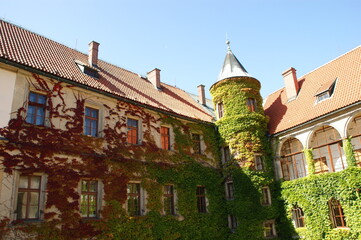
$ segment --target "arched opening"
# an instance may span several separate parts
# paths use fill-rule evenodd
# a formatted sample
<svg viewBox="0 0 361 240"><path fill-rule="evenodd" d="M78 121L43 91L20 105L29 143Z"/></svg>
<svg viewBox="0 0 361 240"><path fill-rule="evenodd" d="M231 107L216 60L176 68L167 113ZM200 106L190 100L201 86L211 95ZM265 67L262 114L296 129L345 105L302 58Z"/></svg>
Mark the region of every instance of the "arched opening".
<svg viewBox="0 0 361 240"><path fill-rule="evenodd" d="M311 138L310 146L313 150L313 157L315 165L315 173L335 172L343 170L347 167L346 159L342 147L342 141L340 135L337 130L330 126L323 126L316 130Z"/></svg>
<svg viewBox="0 0 361 240"><path fill-rule="evenodd" d="M295 179L306 176L306 172L304 154L302 151L303 147L301 143L298 139L294 138L290 138L283 143L281 149L281 160L280 158L282 172L284 180L290 180Z"/></svg>
<svg viewBox="0 0 361 240"><path fill-rule="evenodd" d="M349 124L347 130L347 136L351 136L352 137L351 142L353 146L355 158L358 165L359 166L361 166L361 115L357 115L357 116L353 118L351 122Z"/></svg>

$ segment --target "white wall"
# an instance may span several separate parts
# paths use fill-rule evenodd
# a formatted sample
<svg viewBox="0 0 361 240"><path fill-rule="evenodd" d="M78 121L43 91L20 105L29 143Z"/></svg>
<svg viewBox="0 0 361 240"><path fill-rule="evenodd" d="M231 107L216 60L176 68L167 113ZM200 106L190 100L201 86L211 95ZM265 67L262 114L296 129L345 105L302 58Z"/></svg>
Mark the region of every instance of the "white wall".
<svg viewBox="0 0 361 240"><path fill-rule="evenodd" d="M10 119L10 116L12 104L15 85L16 77L16 73L0 69L0 88L1 92L0 97L0 128L3 127L7 126Z"/></svg>

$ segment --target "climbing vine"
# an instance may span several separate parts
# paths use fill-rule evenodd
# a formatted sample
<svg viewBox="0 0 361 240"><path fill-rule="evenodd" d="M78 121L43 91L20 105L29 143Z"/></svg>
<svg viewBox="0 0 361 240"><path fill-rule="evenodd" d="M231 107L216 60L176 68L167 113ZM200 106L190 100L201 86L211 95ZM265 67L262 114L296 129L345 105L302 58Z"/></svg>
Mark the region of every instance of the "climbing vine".
<svg viewBox="0 0 361 240"><path fill-rule="evenodd" d="M26 107L19 108L15 117L11 119L7 127L0 129L0 134L7 139L0 146L0 158L7 174L14 174L15 170L23 174L44 173L47 177L47 193L43 217L45 221L33 225L20 220L12 222L12 226L30 234L36 234L36 239L74 239L95 237L99 239L227 239L230 232L227 226L227 218L224 203L224 193L221 174L217 169L219 164L218 135L214 125L181 120L160 113L156 113L122 101L101 103L104 110L104 125L100 137L96 138L83 135L84 108L90 96L66 84L43 78L34 74L29 83L33 89L46 95L47 99L46 107L49 124L45 127L32 125L25 122ZM79 215L80 195L77 188L82 178L101 180L103 185L103 200L105 205L100 213L101 219L84 219ZM127 198L127 183L131 180L138 180L147 193L146 212L142 217L129 217L123 207ZM164 216L162 210L162 188L164 184L173 184L177 193L177 216ZM126 116L138 118L142 125L143 141L138 145L128 144L126 140ZM159 149L154 133L160 134L160 124L172 125L175 141L172 151ZM205 186L208 202L207 213L197 213L196 190L197 185ZM201 154L193 154L191 135L194 132L202 134L205 148ZM68 96L72 93L73 98Z"/></svg>

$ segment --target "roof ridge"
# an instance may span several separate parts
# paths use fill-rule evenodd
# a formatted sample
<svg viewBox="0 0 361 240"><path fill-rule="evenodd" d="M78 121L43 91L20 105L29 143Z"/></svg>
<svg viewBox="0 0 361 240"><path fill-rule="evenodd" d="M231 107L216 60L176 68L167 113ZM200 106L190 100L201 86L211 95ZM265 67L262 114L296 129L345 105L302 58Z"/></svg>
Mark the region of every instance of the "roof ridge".
<svg viewBox="0 0 361 240"><path fill-rule="evenodd" d="M3 23L9 24L21 29L30 33L46 39L56 44L61 45L73 51L75 51L86 56L89 55L86 53L81 51L74 48L70 47L65 44L54 40L41 34L35 32L24 27L20 25L4 19L5 18L0 18L0 22L5 22ZM126 71L135 75L142 75L140 74L139 74L134 71L129 70L119 66L113 63L100 59L97 60L107 64L112 65L112 66L120 69ZM73 59L76 60L78 59Z"/></svg>
<svg viewBox="0 0 361 240"><path fill-rule="evenodd" d="M331 60L316 68L305 74L300 77L297 78L297 81L299 81L307 75L308 75L317 70L332 62L337 60L342 57L350 53L359 48L361 48L361 45L359 45L354 48L339 56ZM269 96L274 94L282 90L283 89L285 89L285 87L282 87L272 92L265 97L267 98Z"/></svg>
<svg viewBox="0 0 361 240"><path fill-rule="evenodd" d="M335 61L342 57L344 57L346 55L359 48L361 48L361 45L359 45L354 48L339 56L327 62L316 68L305 74L297 79L297 80L303 78L307 75L308 75L317 70L325 66L326 65L330 64L330 63Z"/></svg>

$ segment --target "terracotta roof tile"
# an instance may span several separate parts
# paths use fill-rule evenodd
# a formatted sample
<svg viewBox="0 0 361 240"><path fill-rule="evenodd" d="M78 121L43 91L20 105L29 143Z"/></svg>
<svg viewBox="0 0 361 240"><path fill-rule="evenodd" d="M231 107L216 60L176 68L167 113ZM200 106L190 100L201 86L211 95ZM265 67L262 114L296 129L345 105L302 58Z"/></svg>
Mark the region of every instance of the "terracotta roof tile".
<svg viewBox="0 0 361 240"><path fill-rule="evenodd" d="M284 87L273 93L267 97L264 107L266 115L270 116L269 129L271 134L278 133L306 122L357 102L361 101L361 45L347 53L333 60L298 79L300 87L299 93L296 99L288 103ZM316 93L330 85L336 78L337 80L333 93L330 98L318 103L316 101Z"/></svg>
<svg viewBox="0 0 361 240"><path fill-rule="evenodd" d="M162 83L162 91L155 89L151 83L137 74L101 60L98 61L99 78L95 79L81 72L76 61L87 63L89 59L87 55L70 48L22 28L4 21L0 21L0 58L15 62L69 80L121 97L128 99L156 108L194 119L211 122L214 118L206 111L189 95L181 89Z"/></svg>

